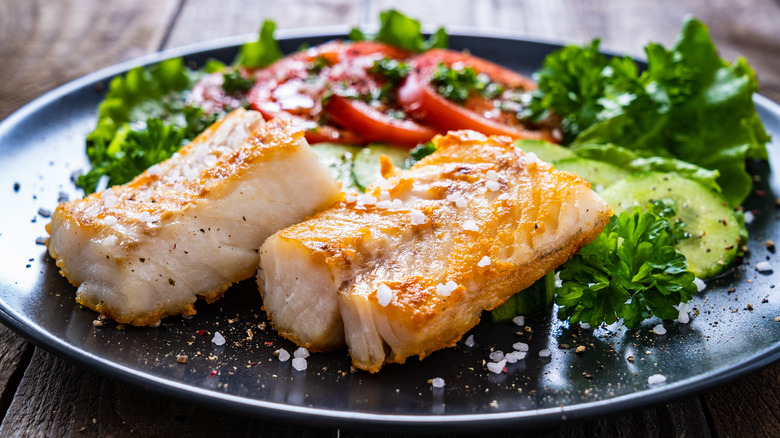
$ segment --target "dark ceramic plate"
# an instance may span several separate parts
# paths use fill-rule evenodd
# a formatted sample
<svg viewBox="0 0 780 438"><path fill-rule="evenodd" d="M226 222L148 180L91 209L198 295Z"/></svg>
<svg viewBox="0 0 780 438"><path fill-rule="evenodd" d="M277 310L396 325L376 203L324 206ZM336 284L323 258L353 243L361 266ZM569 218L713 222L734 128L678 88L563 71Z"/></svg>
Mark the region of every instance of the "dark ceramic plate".
<svg viewBox="0 0 780 438"><path fill-rule="evenodd" d="M42 347L107 376L192 401L235 412L326 425L421 427L456 430L556 423L565 419L585 418L645 406L707 389L766 365L780 357L779 292L774 288L777 276L756 273L754 263L774 258L763 242L768 239L780 242L774 198L780 193L780 180L767 163L751 163L757 191L744 205L756 214L750 227L749 258L734 271L707 286L694 300L691 324L665 323L667 334L659 337L649 330L660 321L650 321L634 332L612 327L586 330L561 324L550 313L527 318L529 333L512 324L484 322L471 331L477 344L438 351L425 360L387 366L379 373L352 372L346 351L312 355L304 372L293 371L290 362L280 363L272 354L276 348L295 349L266 326L259 297L253 279L230 289L224 299L212 305L198 304L198 315L191 319L169 318L158 328L116 328L115 323L94 327L95 313L74 304L74 291L35 238L45 235L45 210L53 210L61 193L78 196L69 178L74 171L86 168L84 137L94 127L96 107L110 78L134 66L181 54L198 65L210 57L231 61L239 40L231 39L182 51L167 52L100 71L62 87L34 101L0 124L0 316L4 323ZM452 48L465 49L529 75L555 46L509 38L459 34L451 37ZM509 350L517 340L530 343L530 355L499 375L490 373L483 364L492 349ZM780 132L780 106L758 95L754 101L769 131ZM305 42L315 44L334 38L335 34L320 33L315 35L289 35L281 41L284 51L293 51ZM198 330L221 331L228 343L218 348ZM773 168L779 168L780 143L769 145ZM665 385L648 386L648 377L657 373L668 377ZM444 389L433 389L428 380L441 376L446 382ZM543 359L537 353L550 348L553 356ZM575 354L573 347L586 345L585 354ZM186 364L177 364L177 355L188 355Z"/></svg>

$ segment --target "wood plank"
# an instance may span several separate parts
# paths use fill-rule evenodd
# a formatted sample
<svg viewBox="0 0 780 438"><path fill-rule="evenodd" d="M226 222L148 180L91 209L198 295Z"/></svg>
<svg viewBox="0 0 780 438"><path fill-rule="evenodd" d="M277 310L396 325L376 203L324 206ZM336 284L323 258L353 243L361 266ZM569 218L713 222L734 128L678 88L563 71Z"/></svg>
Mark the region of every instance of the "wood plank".
<svg viewBox="0 0 780 438"><path fill-rule="evenodd" d="M775 437L780 436L780 395L778 388L780 384L780 363L776 363L752 375L705 394L706 401L717 435L722 437L759 436Z"/></svg>
<svg viewBox="0 0 780 438"><path fill-rule="evenodd" d="M270 19L276 22L278 29L331 25L358 26L361 22L361 0L290 0L283 2L252 2L241 0L222 0L218 2L211 0L187 0L169 38L166 48L180 46L229 36L256 33L263 20Z"/></svg>
<svg viewBox="0 0 780 438"><path fill-rule="evenodd" d="M13 399L22 376L30 360L33 349L32 345L28 343L5 327L0 324L0 418L2 418L9 407Z"/></svg>
<svg viewBox="0 0 780 438"><path fill-rule="evenodd" d="M0 437L14 436L39 437L79 435L84 437L129 436L247 436L282 437L291 436L335 436L335 430L329 431L301 426L259 421L185 403L134 387L109 380L83 370L78 367L43 350L37 348L25 373L16 395L0 428Z"/></svg>
<svg viewBox="0 0 780 438"><path fill-rule="evenodd" d="M33 0L3 0L0 4L0 57L0 78L4 79L0 91L0 119L34 98L66 82L112 64L156 51L179 0L140 0L131 2L119 0L69 0L57 1Z"/></svg>

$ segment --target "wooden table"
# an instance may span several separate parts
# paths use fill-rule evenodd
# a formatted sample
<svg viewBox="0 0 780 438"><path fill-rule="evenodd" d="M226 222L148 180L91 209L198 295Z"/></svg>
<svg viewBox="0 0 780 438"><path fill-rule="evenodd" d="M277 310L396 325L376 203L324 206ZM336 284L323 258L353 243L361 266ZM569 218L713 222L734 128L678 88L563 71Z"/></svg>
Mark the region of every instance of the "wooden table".
<svg viewBox="0 0 780 438"><path fill-rule="evenodd" d="M284 2L254 2L238 0L59 0L2 0L0 10L0 119L47 91L94 70L158 50L226 36L255 32L262 19L271 18L282 28L338 24L351 26L375 23L379 11L393 6L430 24L451 24L506 29L529 38L561 42L583 42L600 35L604 49L642 56L642 46L650 40L671 44L684 14L692 13L710 24L711 33L725 57L745 56L757 71L764 94L780 103L780 0L744 0L584 1L440 0L424 2L417 0L288 0ZM164 398L90 373L34 346L0 325L0 435L49 436L186 436L193 435L328 436L363 436L364 432L316 429L234 416ZM635 435L720 436L780 436L780 362L717 390L641 411L528 433L541 436L631 436ZM377 432L365 435L387 435Z"/></svg>

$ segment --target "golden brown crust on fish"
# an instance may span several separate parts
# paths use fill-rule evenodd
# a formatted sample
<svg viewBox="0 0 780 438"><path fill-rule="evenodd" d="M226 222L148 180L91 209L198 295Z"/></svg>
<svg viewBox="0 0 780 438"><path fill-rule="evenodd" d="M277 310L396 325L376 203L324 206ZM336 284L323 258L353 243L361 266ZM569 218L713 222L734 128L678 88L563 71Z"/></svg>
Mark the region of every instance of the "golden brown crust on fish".
<svg viewBox="0 0 780 438"><path fill-rule="evenodd" d="M577 175L555 171L553 166L521 153L507 137L488 137L471 131L460 131L433 139L439 149L407 171L382 170L389 178L370 187L362 197L351 196L306 221L286 228L267 240L268 251L261 254L262 271L280 249L298 248L285 259L306 258L300 265L327 272L331 280L319 282L315 299L336 314L318 318L323 327L342 327L356 367L375 372L386 362L402 362L412 355L426 356L433 351L450 346L479 321L481 312L496 307L572 256L581 246L595 238L608 221L612 210ZM298 275L297 271L260 272L259 282L271 318L282 335L316 349L321 337L331 340L337 335L315 324L304 325L290 321L275 295L288 294L286 301L313 299L312 293L283 291L287 275ZM307 286L298 281L296 291Z"/></svg>

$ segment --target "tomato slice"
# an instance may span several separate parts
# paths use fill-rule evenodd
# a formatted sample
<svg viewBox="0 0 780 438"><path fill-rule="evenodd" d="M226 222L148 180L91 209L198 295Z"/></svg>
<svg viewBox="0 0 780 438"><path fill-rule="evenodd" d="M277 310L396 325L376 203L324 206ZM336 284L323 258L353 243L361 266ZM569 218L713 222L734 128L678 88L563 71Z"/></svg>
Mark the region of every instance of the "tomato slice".
<svg viewBox="0 0 780 438"><path fill-rule="evenodd" d="M255 73L256 83L249 93L248 99L252 108L262 113L264 117L290 120L296 126L305 131L306 140L312 143L324 142L367 143L360 136L327 120L322 110L322 100L329 91L328 80L321 71L336 62L340 43L334 42L297 53L279 60L270 66Z"/></svg>
<svg viewBox="0 0 780 438"><path fill-rule="evenodd" d="M536 86L533 81L515 72L485 60L464 53L441 49L433 49L415 58L415 67L399 90L398 98L406 112L425 123L442 130L472 129L489 135L505 135L515 138L541 139L557 143L561 139L554 135L555 129L552 122L540 126L536 126L518 117L524 105L523 100ZM485 83L493 84L495 90L504 90L493 96L482 95L475 91L468 91L464 100L460 103L447 99L438 91L438 87L434 82L434 76L440 66L458 72L470 69Z"/></svg>
<svg viewBox="0 0 780 438"><path fill-rule="evenodd" d="M395 97L397 88L401 81L400 77L391 78L371 70L376 62L386 60L403 61L411 58L412 54L402 49L373 41L355 42L343 42L335 41L290 56L257 73L257 83L248 96L251 106L267 117L291 119L307 132L306 136L309 142L332 141L363 143L378 141L410 147L429 141L438 131L422 125L406 116Z"/></svg>

